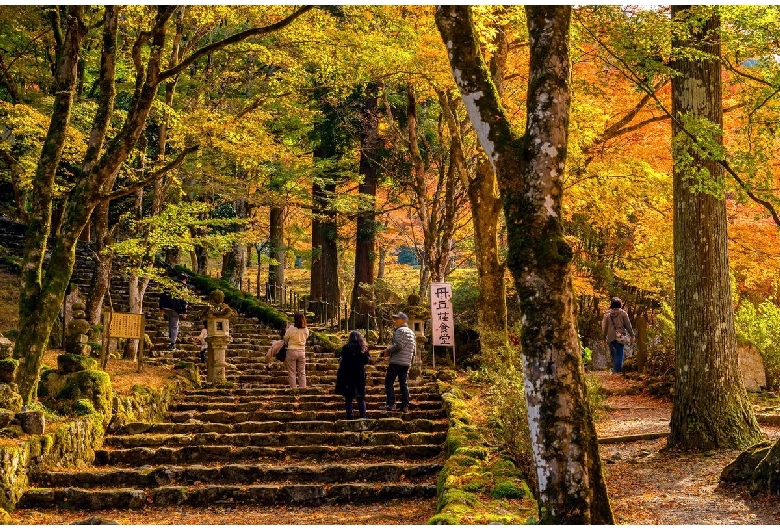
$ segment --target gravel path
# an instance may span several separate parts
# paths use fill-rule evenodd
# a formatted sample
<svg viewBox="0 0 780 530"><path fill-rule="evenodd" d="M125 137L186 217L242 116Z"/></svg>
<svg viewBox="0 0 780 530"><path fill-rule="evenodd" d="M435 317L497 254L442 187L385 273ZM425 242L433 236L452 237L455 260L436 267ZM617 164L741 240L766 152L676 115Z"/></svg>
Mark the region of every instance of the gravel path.
<svg viewBox="0 0 780 530"><path fill-rule="evenodd" d="M607 482L614 512L619 524L780 524L780 499L766 495L751 497L745 489L720 486L718 481L721 470L741 451L715 451L702 454L685 454L664 450L665 439L602 446L601 453L606 465ZM641 393L635 394L638 384L621 377L602 375L604 385L612 395L605 401L609 408L598 421L597 430L601 436L609 436L668 431L668 423L671 411L671 401ZM764 430L770 439L780 439L780 429L765 426Z"/></svg>

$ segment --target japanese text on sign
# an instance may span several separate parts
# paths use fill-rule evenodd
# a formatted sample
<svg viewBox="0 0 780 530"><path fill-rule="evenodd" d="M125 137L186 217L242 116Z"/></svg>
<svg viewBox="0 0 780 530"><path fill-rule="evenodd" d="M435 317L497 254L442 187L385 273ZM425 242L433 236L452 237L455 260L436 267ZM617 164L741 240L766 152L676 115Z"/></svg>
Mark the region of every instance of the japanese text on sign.
<svg viewBox="0 0 780 530"><path fill-rule="evenodd" d="M143 338L144 332L144 314L120 313L115 312L113 313L104 313L104 326L108 324L110 318L110 327L108 336L112 338L130 338L139 339Z"/></svg>
<svg viewBox="0 0 780 530"><path fill-rule="evenodd" d="M447 346L454 347L454 329L452 299L452 288L450 283L431 283L431 310L432 320L433 346Z"/></svg>

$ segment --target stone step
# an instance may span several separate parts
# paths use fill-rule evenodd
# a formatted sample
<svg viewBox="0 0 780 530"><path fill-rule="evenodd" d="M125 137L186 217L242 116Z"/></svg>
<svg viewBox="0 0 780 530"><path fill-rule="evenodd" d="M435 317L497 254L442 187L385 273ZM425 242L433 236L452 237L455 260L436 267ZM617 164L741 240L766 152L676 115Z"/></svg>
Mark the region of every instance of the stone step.
<svg viewBox="0 0 780 530"><path fill-rule="evenodd" d="M179 447L161 447L157 448L139 447L124 449L102 449L95 451L95 465L116 465L203 464L209 462L246 462L260 459L309 458L314 459L318 462L354 460L369 458L380 458L385 461L396 459L429 459L440 455L443 449L440 444L433 445L403 445L342 446L316 445L290 446L285 447L271 446L256 446L236 447L229 445L194 445Z"/></svg>
<svg viewBox="0 0 780 530"><path fill-rule="evenodd" d="M345 411L281 411L272 411L236 412L215 411L195 412L197 411L175 412L169 413L168 420L173 423L183 423L195 421L214 423L232 423L278 421L335 421L344 419ZM437 420L447 417L443 409L431 410L411 410L407 414L397 411L368 411L369 419L392 417L401 418L407 421L420 419Z"/></svg>
<svg viewBox="0 0 780 530"><path fill-rule="evenodd" d="M209 402L199 401L177 402L170 405L169 410L174 412L191 411L204 412L208 411L215 412L232 412L275 411L320 411L341 410L344 405L343 400L332 399L328 401L296 402L275 402L271 404L265 401L231 402ZM416 396L412 396L412 402L409 410L437 410L441 408L441 401L417 401ZM382 397L369 395L367 405L380 406L384 401Z"/></svg>
<svg viewBox="0 0 780 530"><path fill-rule="evenodd" d="M182 395L190 395L207 396L211 399L217 400L217 396L229 396L234 399L238 396L263 396L276 395L301 396L332 394L332 387L326 387L310 386L304 389L291 390L289 386L277 387L228 388L204 388L184 391ZM416 395L427 393L434 394L438 394L438 384L428 382L420 384L411 381L409 385L410 392ZM374 390L379 394L384 395L384 386L377 386L375 387L367 387L367 390Z"/></svg>
<svg viewBox="0 0 780 530"><path fill-rule="evenodd" d="M153 447L181 447L197 445L231 445L237 447L250 447L305 446L327 444L331 446L345 446L360 447L378 445L392 445L397 446L442 444L446 437L446 431L435 433L411 433L365 431L363 432L294 432L272 433L220 433L166 434L162 435L146 434L109 436L104 441L104 447L120 448Z"/></svg>
<svg viewBox="0 0 780 530"><path fill-rule="evenodd" d="M340 395L331 394L299 395L294 397L287 393L281 393L276 395L269 395L263 396L263 403L273 404L282 403L289 403L292 399L296 403L313 403L313 402L330 404L335 403L339 405L344 405L344 398ZM191 402L194 400L203 400L210 399L214 401L240 403L249 403L256 402L257 396L251 395L218 396L211 394L203 393L188 394L181 402ZM440 394L431 392L415 392L413 396L415 402L436 402L438 406L441 406ZM375 403L384 404L385 400L384 394L379 395L371 395L367 396L367 404Z"/></svg>
<svg viewBox="0 0 780 530"><path fill-rule="evenodd" d="M436 486L429 484L340 484L329 486L317 484L283 485L255 485L242 487L233 485L206 485L193 487L165 486L146 491L137 488L92 490L77 488L34 488L27 491L20 501L20 508L55 508L79 510L138 509L151 505L160 507L185 505L192 506L241 505L272 505L317 506L331 504L361 504L400 499L436 497Z"/></svg>
<svg viewBox="0 0 780 530"><path fill-rule="evenodd" d="M171 485L222 484L245 485L267 483L310 483L395 482L433 478L443 466L439 463L391 462L393 463L268 466L264 464L229 464L217 466L164 466L127 469L119 468L104 470L45 472L35 477L36 484L49 488L65 488L69 487L96 488L109 484L114 488L152 488Z"/></svg>
<svg viewBox="0 0 780 530"><path fill-rule="evenodd" d="M127 424L117 430L115 434L120 435L152 434L157 435L164 434L227 433L270 433L293 432L402 432L410 433L425 432L442 432L447 430L449 423L445 420L438 420L418 419L406 421L400 418L391 417L377 419L324 421L295 421L283 422L279 421L247 422L231 424L221 423L143 423L139 422Z"/></svg>

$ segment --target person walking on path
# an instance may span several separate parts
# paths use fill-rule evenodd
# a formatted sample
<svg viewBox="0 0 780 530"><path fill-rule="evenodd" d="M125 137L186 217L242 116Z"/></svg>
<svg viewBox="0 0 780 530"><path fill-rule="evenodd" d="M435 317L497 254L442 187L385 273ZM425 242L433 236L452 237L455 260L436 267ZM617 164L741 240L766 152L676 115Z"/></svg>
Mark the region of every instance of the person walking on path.
<svg viewBox="0 0 780 530"><path fill-rule="evenodd" d="M169 349L174 350L178 338L180 318L186 319L188 306L187 301L180 298L177 298L164 291L160 294L159 305L160 311L166 315L168 319L169 333ZM186 290L187 276L182 273L178 277L182 289Z"/></svg>
<svg viewBox="0 0 780 530"><path fill-rule="evenodd" d="M294 314L294 324L288 327L284 336L284 340L287 345L287 349L285 363L287 368L289 384L292 389L299 388L306 388L305 359L305 347L310 331L307 327L305 316L301 311Z"/></svg>
<svg viewBox="0 0 780 530"><path fill-rule="evenodd" d="M208 343L206 339L208 338L207 320L202 320L202 327L200 333L193 341L200 346L199 356L202 363L206 363L207 359Z"/></svg>
<svg viewBox="0 0 780 530"><path fill-rule="evenodd" d="M362 335L357 331L352 331L347 342L337 354L340 359L336 383L336 393L345 397L346 413L347 419L353 419L353 400L357 401L361 420L367 417L365 397L366 393L366 374L365 367L369 362L368 346Z"/></svg>
<svg viewBox="0 0 780 530"><path fill-rule="evenodd" d="M401 393L401 406L399 410L405 413L409 412L409 403L410 399L408 387L408 374L416 349L416 338L414 332L407 326L408 318L404 313L399 313L393 316L395 328L392 345L383 351L383 356L389 356L389 363L385 380L385 387L387 398L385 410L395 410L395 395L394 388L395 380L398 379Z"/></svg>
<svg viewBox="0 0 780 530"><path fill-rule="evenodd" d="M605 314L602 321L602 331L605 338L605 342L609 346L612 360L612 370L614 374L622 373L624 358L624 347L635 340L635 335L628 314L623 309L623 304L620 298L612 297L610 305L610 309Z"/></svg>

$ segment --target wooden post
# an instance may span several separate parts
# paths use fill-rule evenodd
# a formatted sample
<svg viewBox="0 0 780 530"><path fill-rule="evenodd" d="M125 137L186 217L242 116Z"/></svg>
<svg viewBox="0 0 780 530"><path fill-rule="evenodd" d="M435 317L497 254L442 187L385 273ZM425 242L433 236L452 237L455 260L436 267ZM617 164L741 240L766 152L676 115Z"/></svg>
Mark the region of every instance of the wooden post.
<svg viewBox="0 0 780 530"><path fill-rule="evenodd" d="M145 341L145 315L141 315L141 332L139 340L138 361L138 365L137 369L138 373L141 373L143 365L143 360Z"/></svg>
<svg viewBox="0 0 780 530"><path fill-rule="evenodd" d="M648 340L647 331L647 318L643 315L638 316L636 321L637 331L636 353L637 361L637 369L640 373L644 371L647 359L647 338Z"/></svg>

